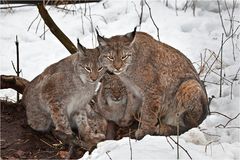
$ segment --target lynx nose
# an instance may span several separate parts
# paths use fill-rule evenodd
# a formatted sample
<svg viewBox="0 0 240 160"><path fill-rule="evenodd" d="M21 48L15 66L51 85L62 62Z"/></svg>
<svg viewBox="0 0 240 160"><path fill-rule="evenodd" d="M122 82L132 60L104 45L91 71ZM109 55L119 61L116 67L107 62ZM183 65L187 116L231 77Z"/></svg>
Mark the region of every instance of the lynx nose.
<svg viewBox="0 0 240 160"><path fill-rule="evenodd" d="M94 73L92 73L90 74L90 78L92 81L96 81L98 78L98 74Z"/></svg>
<svg viewBox="0 0 240 160"><path fill-rule="evenodd" d="M115 69L119 71L121 68L123 64L122 62L114 62L113 65Z"/></svg>
<svg viewBox="0 0 240 160"><path fill-rule="evenodd" d="M121 99L121 97L113 97L112 99L115 101L120 101Z"/></svg>

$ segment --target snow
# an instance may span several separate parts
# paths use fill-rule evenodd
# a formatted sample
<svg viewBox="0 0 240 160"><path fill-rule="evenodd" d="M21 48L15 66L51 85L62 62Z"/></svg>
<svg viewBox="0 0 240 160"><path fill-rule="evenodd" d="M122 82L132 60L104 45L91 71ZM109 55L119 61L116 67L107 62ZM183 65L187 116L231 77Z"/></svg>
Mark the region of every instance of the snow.
<svg viewBox="0 0 240 160"><path fill-rule="evenodd" d="M164 1L148 0L154 20L159 28L160 40L176 48L182 52L191 60L198 71L200 70L201 58L206 60L210 66L215 59L212 53L218 54L221 46L221 36L223 32L219 15L216 1L199 1L196 6L196 14L195 18L190 7L186 12L178 9L176 17L175 6L175 0L169 0L169 7L164 6ZM16 61L15 39L17 34L20 45L20 67L22 70L21 76L29 80L31 80L43 71L49 65L69 55L69 53L51 33L47 31L45 40L39 37L43 32L43 22L38 18L32 25L28 32L28 27L38 14L37 7L25 7L12 10L0 10L0 42L1 46L0 55L0 74L15 74L11 63ZM67 13L52 7L47 7L51 16L56 23L69 38L75 43L78 37L81 43L88 48L92 48L97 46L97 42L94 34L94 28L98 28L99 32L106 37L129 32L139 23L139 16L141 9L140 4L141 0L129 1L126 0L116 1L105 0L99 3L86 4L86 16L84 16L85 5L76 5L77 13ZM224 128L220 124L225 125L230 119L217 113L213 113L207 117L205 121L197 128L192 129L180 136L180 145L186 149L193 159L240 159L240 116L233 120ZM239 29L234 36L236 61L233 60L231 39L223 45L223 72L224 76L222 97L219 97L219 86L213 83L219 84L220 62L218 61L214 64L211 72L206 78L206 88L209 97L214 96L211 103L210 108L211 112L218 112L233 118L237 116L240 112L240 82L239 78L240 58L240 46ZM127 137L117 141L107 141L99 143L97 147L90 156L87 152L82 159L91 159L104 160L109 159L108 154L113 160L124 159L130 159L130 143L132 147L132 159L176 159L176 145L168 138L169 142L174 146L173 150L164 136L151 136L147 135L140 141L131 140L131 144ZM148 33L157 39L157 31L150 17L146 4L144 4L144 12L141 26L137 29ZM0 98L6 98L15 99L16 95L15 91L8 89L6 90L0 90ZM222 10L223 19L229 19L227 11L223 1L220 1ZM235 20L240 21L240 7L239 2L235 11ZM190 159L186 154L180 147L180 159ZM227 30L229 29L229 21L223 20ZM178 8L182 8L185 3L178 1ZM232 1L226 1L230 9L232 5ZM199 76L203 79L207 69ZM240 22L235 22L235 30ZM172 137L176 140L176 136ZM38 23L40 24L37 30Z"/></svg>

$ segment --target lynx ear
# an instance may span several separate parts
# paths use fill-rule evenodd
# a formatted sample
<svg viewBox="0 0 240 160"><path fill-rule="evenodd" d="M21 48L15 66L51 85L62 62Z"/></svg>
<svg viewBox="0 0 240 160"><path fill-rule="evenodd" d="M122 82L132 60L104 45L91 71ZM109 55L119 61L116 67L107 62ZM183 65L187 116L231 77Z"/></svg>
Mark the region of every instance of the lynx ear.
<svg viewBox="0 0 240 160"><path fill-rule="evenodd" d="M81 54L85 55L86 48L80 44L79 39L77 39L77 44L78 50L80 53Z"/></svg>
<svg viewBox="0 0 240 160"><path fill-rule="evenodd" d="M135 38L136 32L137 27L135 27L133 32L127 33L125 36L131 41L131 45L132 44Z"/></svg>
<svg viewBox="0 0 240 160"><path fill-rule="evenodd" d="M96 30L97 38L98 42L100 46L105 46L107 44L106 40L107 39L101 36L100 35L97 29L94 30Z"/></svg>

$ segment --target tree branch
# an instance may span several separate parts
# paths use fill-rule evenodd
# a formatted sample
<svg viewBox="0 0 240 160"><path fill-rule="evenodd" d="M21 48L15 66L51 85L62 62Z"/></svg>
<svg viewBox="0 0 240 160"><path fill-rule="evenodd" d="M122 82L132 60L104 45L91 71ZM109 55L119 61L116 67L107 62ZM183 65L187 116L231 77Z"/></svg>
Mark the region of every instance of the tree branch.
<svg viewBox="0 0 240 160"><path fill-rule="evenodd" d="M71 54L73 54L77 52L77 48L75 46L71 41L60 29L55 23L48 13L43 4L38 4L37 6L40 14L45 23L49 28L50 30L56 37L65 47Z"/></svg>
<svg viewBox="0 0 240 160"><path fill-rule="evenodd" d="M84 3L88 3L99 2L102 0L5 0L1 0L0 3L1 4L33 4L37 5L38 4L55 5L64 5L71 4Z"/></svg>

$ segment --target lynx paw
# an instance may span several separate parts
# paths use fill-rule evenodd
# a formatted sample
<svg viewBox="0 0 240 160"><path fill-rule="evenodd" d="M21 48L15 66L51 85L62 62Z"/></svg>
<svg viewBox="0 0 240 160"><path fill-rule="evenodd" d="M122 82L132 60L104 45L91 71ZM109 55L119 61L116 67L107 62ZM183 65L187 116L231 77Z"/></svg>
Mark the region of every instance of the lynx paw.
<svg viewBox="0 0 240 160"><path fill-rule="evenodd" d="M138 129L135 133L135 137L137 140L141 140L145 135L145 133L142 129Z"/></svg>
<svg viewBox="0 0 240 160"><path fill-rule="evenodd" d="M133 123L129 120L124 119L120 120L117 124L122 127L127 127L131 125Z"/></svg>
<svg viewBox="0 0 240 160"><path fill-rule="evenodd" d="M93 142L97 143L98 142L106 139L106 136L103 134L100 133L96 134L91 134L90 137L91 138Z"/></svg>

